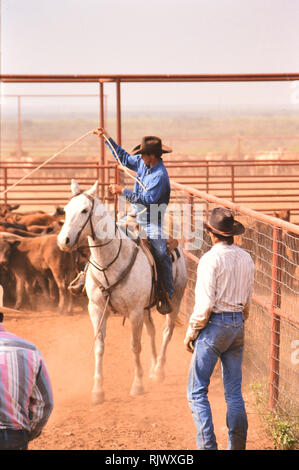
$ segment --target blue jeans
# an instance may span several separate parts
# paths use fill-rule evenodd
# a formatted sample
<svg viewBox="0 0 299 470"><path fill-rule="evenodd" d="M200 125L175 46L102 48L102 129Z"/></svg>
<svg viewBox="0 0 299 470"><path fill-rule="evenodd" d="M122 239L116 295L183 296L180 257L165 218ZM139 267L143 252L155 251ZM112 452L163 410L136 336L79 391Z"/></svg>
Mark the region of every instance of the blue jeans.
<svg viewBox="0 0 299 470"><path fill-rule="evenodd" d="M226 422L228 429L228 450L245 450L246 444L248 422L241 390L242 374L241 370L244 341L244 322L242 313L226 313L211 314L208 324L200 333L194 343L194 350L189 372L188 383L188 399L194 422L198 432L196 437L197 447L201 450L217 450L217 445L212 418L211 410L207 395L211 376L218 359L220 357L222 368L222 376L227 407Z"/></svg>
<svg viewBox="0 0 299 470"><path fill-rule="evenodd" d="M161 225L152 225L144 223L138 221L145 232L149 241L150 241L154 258L156 263L158 275L159 279L163 282L163 284L171 299L174 293L174 285L172 269L172 262L167 250L166 240L164 235L163 230ZM125 232L127 235L127 228L120 226ZM128 217L124 217L120 222L125 222Z"/></svg>
<svg viewBox="0 0 299 470"><path fill-rule="evenodd" d="M0 450L28 450L29 433L27 431L6 429L0 429Z"/></svg>
<svg viewBox="0 0 299 470"><path fill-rule="evenodd" d="M166 241L163 237L156 238L152 238L148 237L152 247L152 251L156 262L158 274L163 283L164 286L169 295L170 299L172 298L174 291L174 286L172 270L172 264L171 259L167 251Z"/></svg>

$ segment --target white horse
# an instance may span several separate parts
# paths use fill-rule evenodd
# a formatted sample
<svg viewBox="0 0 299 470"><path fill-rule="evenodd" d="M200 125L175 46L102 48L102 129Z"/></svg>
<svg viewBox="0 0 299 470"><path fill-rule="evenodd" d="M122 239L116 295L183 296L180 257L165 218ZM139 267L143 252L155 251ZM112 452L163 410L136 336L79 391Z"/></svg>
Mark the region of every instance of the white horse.
<svg viewBox="0 0 299 470"><path fill-rule="evenodd" d="M157 355L155 344L155 329L148 309L152 288L152 268L143 250L132 240L117 228L114 220L97 196L99 190L97 181L89 190L81 192L76 181L72 180L71 188L73 196L65 207L65 222L58 236L58 245L63 250L70 251L76 249L78 242L87 236L91 254L89 265L86 276L85 287L89 301L88 308L95 334L95 367L94 384L92 392L92 400L95 404L104 402L102 362L103 358L107 316L114 311L130 320L132 333L131 340L131 345L135 361L135 375L130 394L135 396L144 392L142 379L143 373L140 361L142 327L144 322L151 340L152 352L152 358L151 377L157 380L163 380L167 345L171 339L176 319L187 281L187 268L183 250L179 247L180 257L173 264L173 273L175 288L175 293L171 301L172 313L167 315L163 333L163 339L159 355ZM113 228L112 233L107 230L109 226ZM109 291L104 290L107 286L112 286ZM107 303L107 293L111 295Z"/></svg>

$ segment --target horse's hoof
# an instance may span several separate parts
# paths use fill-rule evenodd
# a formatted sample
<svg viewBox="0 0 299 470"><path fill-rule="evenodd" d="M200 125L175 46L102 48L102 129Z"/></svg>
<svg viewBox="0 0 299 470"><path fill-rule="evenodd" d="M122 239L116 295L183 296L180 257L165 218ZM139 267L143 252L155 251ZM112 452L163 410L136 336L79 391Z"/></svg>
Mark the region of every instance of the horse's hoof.
<svg viewBox="0 0 299 470"><path fill-rule="evenodd" d="M150 379L154 379L155 373L155 365L154 365L150 368L149 377Z"/></svg>
<svg viewBox="0 0 299 470"><path fill-rule="evenodd" d="M102 404L105 400L105 394L102 390L102 392L93 392L91 396L92 404L95 405Z"/></svg>
<svg viewBox="0 0 299 470"><path fill-rule="evenodd" d="M165 375L163 371L156 371L152 374L151 375L151 379L157 383L162 383L164 381L165 377Z"/></svg>
<svg viewBox="0 0 299 470"><path fill-rule="evenodd" d="M132 386L130 393L131 396L135 396L144 394L144 387L141 385L137 386Z"/></svg>

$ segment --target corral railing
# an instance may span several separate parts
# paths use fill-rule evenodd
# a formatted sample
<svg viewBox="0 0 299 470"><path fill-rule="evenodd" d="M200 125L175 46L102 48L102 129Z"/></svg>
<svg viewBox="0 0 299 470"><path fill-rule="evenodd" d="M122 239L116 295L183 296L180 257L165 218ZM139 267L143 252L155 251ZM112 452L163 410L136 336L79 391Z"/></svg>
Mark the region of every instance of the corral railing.
<svg viewBox="0 0 299 470"><path fill-rule="evenodd" d="M27 164L15 162L8 163L0 163L0 189L1 197L0 202L5 203L16 203L28 206L45 206L62 205L66 203L69 198L70 190L70 183L72 178L76 179L82 185L88 187L92 185L95 181L99 181L100 190L100 194L103 199L112 199L107 190L108 185L112 182L118 182L119 175L119 171L116 164L102 165L96 162L72 163L49 163L35 173L7 192L4 192L16 183L28 173L38 166L39 162L31 163Z"/></svg>
<svg viewBox="0 0 299 470"><path fill-rule="evenodd" d="M172 225L173 233L181 238L186 247L185 251L188 261L189 278L183 308L188 317L192 312L198 260L211 246L210 237L202 228L199 218L206 219L213 208L217 206L223 206L231 209L237 219L245 225L246 231L242 237L235 237L235 242L249 252L255 263L255 283L250 315L246 325L245 362L245 375L247 380L266 386L269 394L269 405L271 409L278 409L292 417L298 416L299 408L298 392L299 384L299 319L298 315L299 275L299 226L266 215L195 189L173 182L172 187L173 198L178 205L172 214ZM189 205L190 233L191 241L188 234L182 237L180 226L176 222L177 217L181 221L178 208L185 204ZM190 251L190 240L193 247Z"/></svg>
<svg viewBox="0 0 299 470"><path fill-rule="evenodd" d="M172 181L187 185L199 190L248 206L253 209L266 213L285 209L289 209L292 216L299 216L299 161L246 161L214 161L192 160L185 162L176 160L175 162L166 161L165 163ZM51 204L49 196L53 192L53 200L58 205L66 202L69 191L69 180L74 177L84 184L91 184L97 179L104 188L117 177L116 163L100 164L96 161L68 162L64 161L57 163L50 163L10 191L1 197L3 202L22 203L28 205L36 205L43 201L44 205ZM25 174L39 165L41 161L29 162L10 161L0 163L0 192L4 191ZM125 184L129 186L132 182L125 174L124 179ZM102 195L108 196L107 192L103 191Z"/></svg>

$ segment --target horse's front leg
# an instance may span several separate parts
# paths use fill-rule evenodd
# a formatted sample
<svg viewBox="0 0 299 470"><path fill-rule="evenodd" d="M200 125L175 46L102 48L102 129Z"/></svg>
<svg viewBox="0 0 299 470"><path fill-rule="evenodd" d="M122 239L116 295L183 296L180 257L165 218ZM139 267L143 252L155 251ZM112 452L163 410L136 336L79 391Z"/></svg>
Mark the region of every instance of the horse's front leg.
<svg viewBox="0 0 299 470"><path fill-rule="evenodd" d="M104 402L103 377L103 365L104 345L104 341L106 334L106 316L104 319L101 327L99 331L100 322L104 311L105 310L90 300L88 306L89 314L92 322L94 333L95 370L94 373L94 385L92 391L92 404L100 404Z"/></svg>
<svg viewBox="0 0 299 470"><path fill-rule="evenodd" d="M135 312L130 315L131 327L132 332L131 339L131 348L134 356L135 362L135 371L134 380L131 388L130 395L139 395L144 393L143 380L143 371L140 360L141 346L141 340L142 332L144 317L144 312L143 310L140 312Z"/></svg>

